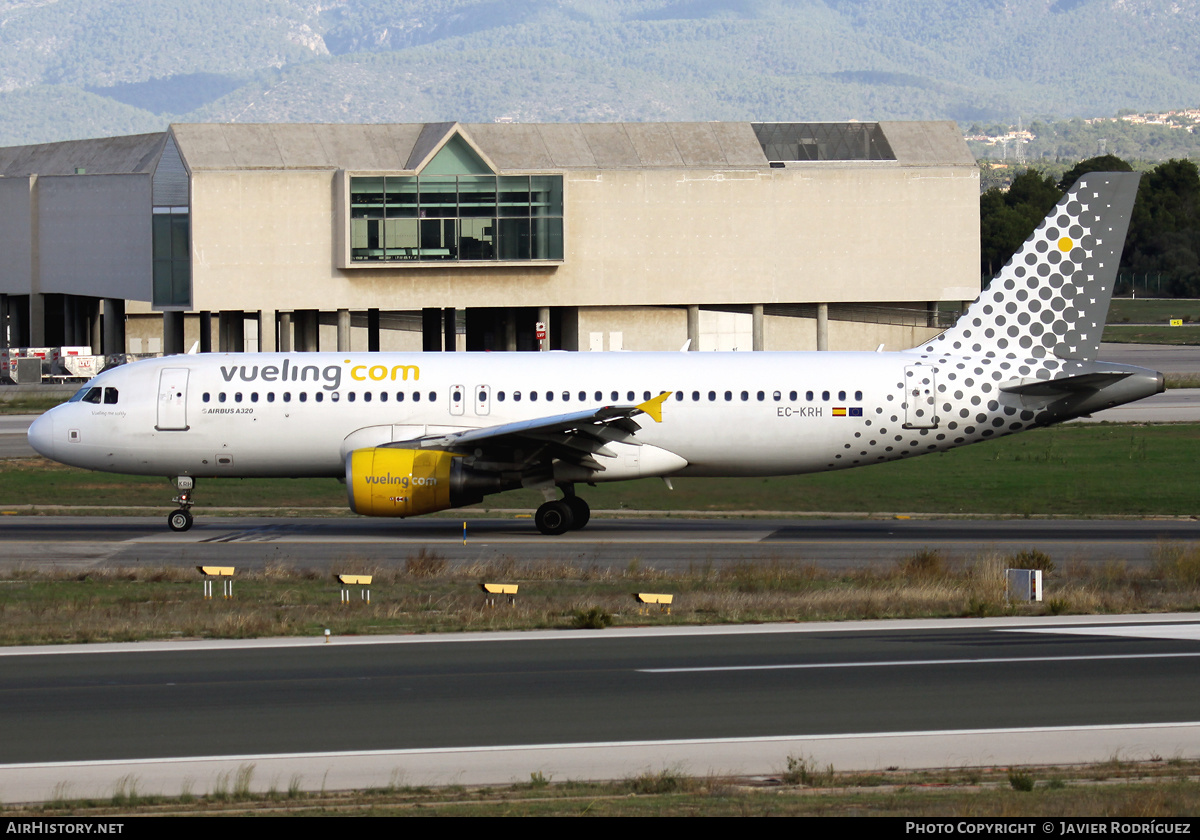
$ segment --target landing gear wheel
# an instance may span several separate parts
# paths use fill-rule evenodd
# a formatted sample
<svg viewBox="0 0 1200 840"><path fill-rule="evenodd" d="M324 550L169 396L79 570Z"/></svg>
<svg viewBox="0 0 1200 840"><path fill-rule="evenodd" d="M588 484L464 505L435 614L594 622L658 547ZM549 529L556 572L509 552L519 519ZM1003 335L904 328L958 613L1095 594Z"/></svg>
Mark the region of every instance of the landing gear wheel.
<svg viewBox="0 0 1200 840"><path fill-rule="evenodd" d="M535 514L535 525L542 534L549 535L561 535L573 527L574 519L570 505L565 500L554 500L545 503L538 508Z"/></svg>
<svg viewBox="0 0 1200 840"><path fill-rule="evenodd" d="M587 525L590 519L590 508L587 502L583 499L577 496L569 496L561 500L568 505L571 511L573 520L572 529L581 529Z"/></svg>
<svg viewBox="0 0 1200 840"><path fill-rule="evenodd" d="M184 509L173 511L168 517L168 525L172 531L181 532L189 530L193 524L193 516L188 510Z"/></svg>

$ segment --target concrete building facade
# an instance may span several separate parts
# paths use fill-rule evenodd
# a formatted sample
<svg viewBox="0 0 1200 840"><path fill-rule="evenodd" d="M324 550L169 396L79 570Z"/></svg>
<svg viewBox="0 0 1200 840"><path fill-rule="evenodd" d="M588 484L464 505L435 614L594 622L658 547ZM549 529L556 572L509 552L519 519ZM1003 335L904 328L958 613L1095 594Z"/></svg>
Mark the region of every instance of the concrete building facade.
<svg viewBox="0 0 1200 840"><path fill-rule="evenodd" d="M939 309L949 311L978 294L978 171L953 123L441 124L403 125L176 125L160 134L0 149L0 308L11 345L92 344L97 352L181 352L198 341L201 350L619 350L730 349L862 349L916 345L938 330Z"/></svg>

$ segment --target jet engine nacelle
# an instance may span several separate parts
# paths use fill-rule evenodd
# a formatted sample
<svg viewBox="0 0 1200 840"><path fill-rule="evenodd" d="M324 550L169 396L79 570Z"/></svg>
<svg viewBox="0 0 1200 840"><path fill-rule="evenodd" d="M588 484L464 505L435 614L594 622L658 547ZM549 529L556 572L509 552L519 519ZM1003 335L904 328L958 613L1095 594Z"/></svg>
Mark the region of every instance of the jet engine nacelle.
<svg viewBox="0 0 1200 840"><path fill-rule="evenodd" d="M346 457L346 483L351 511L362 515L398 517L415 516L476 503L486 494L499 492L519 486L519 482L506 481L497 476L474 471L463 465L463 456L451 452L381 447L356 449Z"/></svg>

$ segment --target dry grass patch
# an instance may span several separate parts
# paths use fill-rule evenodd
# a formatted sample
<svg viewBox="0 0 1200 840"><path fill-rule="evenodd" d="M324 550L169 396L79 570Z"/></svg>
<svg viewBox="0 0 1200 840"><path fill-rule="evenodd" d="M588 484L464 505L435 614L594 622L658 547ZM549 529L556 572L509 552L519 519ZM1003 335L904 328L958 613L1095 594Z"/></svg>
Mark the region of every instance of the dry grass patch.
<svg viewBox="0 0 1200 840"><path fill-rule="evenodd" d="M1200 548L1163 543L1152 566L1136 570L1121 562L1056 564L1037 552L953 557L925 550L873 568L830 572L807 562L778 560L716 567L709 564L673 572L651 569L634 560L626 568L508 559L459 566L427 550L393 564L370 563L351 555L334 565L337 573L372 574L371 600L340 604L340 586L330 574L277 562L235 578L233 600L203 600L200 580L193 569L167 566L105 569L71 572L19 568L0 581L0 644L59 643L149 639L321 635L326 627L338 635L534 629L657 624L696 624L969 616L1190 611L1200 607ZM1004 568L1043 568L1046 603L1013 605L1006 601ZM515 604L486 605L479 583L504 582L520 585ZM638 591L669 592L676 596L670 612L640 609L631 596Z"/></svg>

